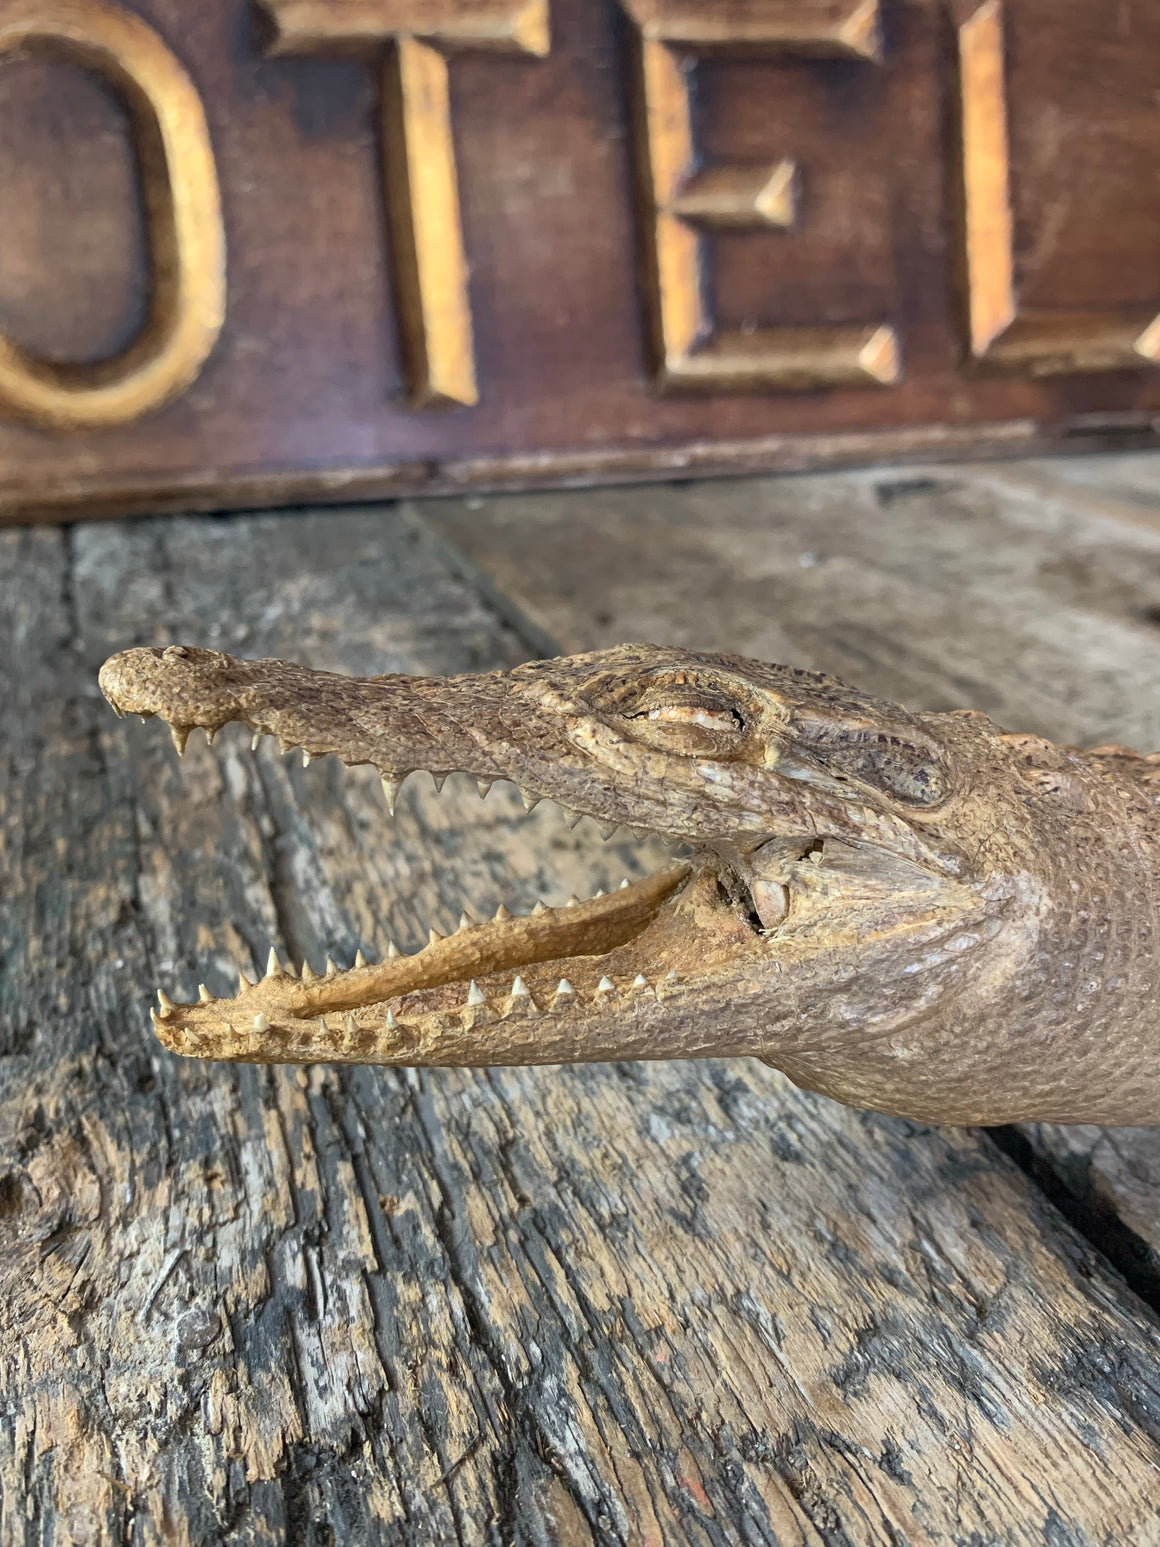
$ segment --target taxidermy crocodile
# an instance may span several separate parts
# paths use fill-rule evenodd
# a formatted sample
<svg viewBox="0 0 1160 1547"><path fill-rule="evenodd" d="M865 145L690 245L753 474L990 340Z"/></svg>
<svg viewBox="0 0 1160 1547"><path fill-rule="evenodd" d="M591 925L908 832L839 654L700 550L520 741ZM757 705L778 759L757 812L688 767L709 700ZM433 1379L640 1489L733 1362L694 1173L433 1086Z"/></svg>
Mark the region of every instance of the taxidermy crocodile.
<svg viewBox="0 0 1160 1547"><path fill-rule="evenodd" d="M178 645L128 650L104 664L100 686L116 710L167 719L180 752L194 726L213 734L234 719L305 753L376 765L391 808L403 779L417 769L516 781L528 808L545 797L610 829L622 824L689 845L692 857L606 896L473 923L413 954L300 976L272 958L267 976L229 998L176 1005L162 992L153 1022L164 1045L184 1055L248 1061L479 1065L755 1054L803 1085L846 1102L933 1122L997 1124L1027 1119L1140 1124L1160 1122L1160 1030L1156 928L1160 910L1160 761L1113 745L1084 752L999 729L981 712L911 713L814 672L640 644L487 673L434 678L386 675L362 679Z"/></svg>

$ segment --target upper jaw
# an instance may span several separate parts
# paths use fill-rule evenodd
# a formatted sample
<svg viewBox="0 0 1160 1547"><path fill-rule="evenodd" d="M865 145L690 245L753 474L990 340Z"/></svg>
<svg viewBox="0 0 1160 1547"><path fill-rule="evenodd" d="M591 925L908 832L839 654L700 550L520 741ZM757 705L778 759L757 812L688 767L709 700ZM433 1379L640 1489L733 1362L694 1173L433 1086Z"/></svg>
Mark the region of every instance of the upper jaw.
<svg viewBox="0 0 1160 1547"><path fill-rule="evenodd" d="M117 712L160 716L170 723L179 752L195 726L213 735L232 719L246 723L256 735L276 735L284 748L301 747L310 759L334 753L348 763L376 765L390 804L408 773L424 768L438 779L458 771L485 781L508 777L520 786L527 805L545 797L608 828L622 825L693 843L755 848L772 836L831 836L900 849L918 862L936 863L935 854L910 824L868 800L844 799L766 766L668 754L638 743L624 728L595 714L568 676L572 663L537 663L517 670L436 678L389 675L358 679L273 660L244 661L215 651L177 646L131 649L109 659L100 672L100 686Z"/></svg>

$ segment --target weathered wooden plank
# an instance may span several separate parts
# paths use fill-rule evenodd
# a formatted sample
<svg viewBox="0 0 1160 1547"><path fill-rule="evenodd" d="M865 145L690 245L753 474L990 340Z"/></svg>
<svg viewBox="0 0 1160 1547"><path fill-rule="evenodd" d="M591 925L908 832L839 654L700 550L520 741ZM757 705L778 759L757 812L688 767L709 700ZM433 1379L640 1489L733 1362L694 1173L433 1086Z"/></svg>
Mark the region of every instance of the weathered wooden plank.
<svg viewBox="0 0 1160 1547"><path fill-rule="evenodd" d="M422 512L491 591L534 632L541 648L583 649L638 638L745 653L834 672L885 696L927 709L979 706L1003 724L1080 744L1119 740L1148 750L1160 745L1160 461L1141 455L928 470L899 469L664 488L427 503ZM1160 1212L1149 1184L1160 1172L1160 1132L1044 1127L1024 1130L1063 1203L1069 1200L1142 1291L1160 1294Z"/></svg>
<svg viewBox="0 0 1160 1547"><path fill-rule="evenodd" d="M512 661L527 647L443 566L421 529L396 513L365 511L0 533L3 955L0 1103L0 1542L733 1543L821 1544L1147 1542L1153 1529L1160 1448L1160 1326L989 1141L837 1108L750 1062L469 1072L212 1067L173 1060L147 1031L146 990L159 979L185 995L202 976L217 990L274 944L296 955L419 940L426 921L447 927L462 905L493 906L506 875L519 903L603 884L649 857L601 845L587 823L570 835L550 807L517 822L518 801L450 785L440 804L414 780L391 827L373 780L320 763L303 770L225 731L212 755L200 740L180 766L158 728L113 720L93 691L95 667L112 646L177 638L353 669L460 669Z"/></svg>

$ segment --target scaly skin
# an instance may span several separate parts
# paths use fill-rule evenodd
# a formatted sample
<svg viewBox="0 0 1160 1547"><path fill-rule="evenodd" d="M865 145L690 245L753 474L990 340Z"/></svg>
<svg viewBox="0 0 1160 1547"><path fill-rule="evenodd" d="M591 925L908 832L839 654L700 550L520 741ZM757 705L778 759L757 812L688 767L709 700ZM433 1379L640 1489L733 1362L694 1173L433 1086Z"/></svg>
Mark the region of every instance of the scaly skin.
<svg viewBox="0 0 1160 1547"><path fill-rule="evenodd" d="M1118 747L1083 752L1001 730L976 711L914 715L822 675L758 662L641 645L528 664L511 671L443 678L347 678L275 660L247 661L187 646L124 651L104 664L100 685L115 709L168 719L180 748L195 725L213 733L233 719L309 753L377 766L392 806L399 782L415 769L515 780L529 801L548 797L573 812L688 842L694 858L604 898L462 928L414 955L301 978L279 967L232 999L177 1006L162 995L153 1021L165 1046L189 1056L266 1061L473 1065L754 1054L808 1087L845 1101L932 1122L989 1124L1022 1121L1160 1123L1160 1031L1156 1012L1160 762Z"/></svg>

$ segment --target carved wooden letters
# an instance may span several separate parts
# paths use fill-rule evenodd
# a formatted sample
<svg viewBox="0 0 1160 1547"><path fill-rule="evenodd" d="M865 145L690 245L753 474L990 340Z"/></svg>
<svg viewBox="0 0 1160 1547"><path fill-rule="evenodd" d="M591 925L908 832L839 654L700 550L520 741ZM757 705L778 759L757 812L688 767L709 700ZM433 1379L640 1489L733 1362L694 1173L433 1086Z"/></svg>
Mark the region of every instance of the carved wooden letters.
<svg viewBox="0 0 1160 1547"><path fill-rule="evenodd" d="M1120 369L1160 359L1160 317L1153 312L1120 315L1097 312L1050 313L1016 310L1006 88L1004 78L1004 14L1002 0L984 0L958 27L963 163L963 179L970 352L973 358L1003 370L1039 375Z"/></svg>
<svg viewBox="0 0 1160 1547"><path fill-rule="evenodd" d="M899 351L893 327L879 323L860 328L775 327L746 332L714 330L703 299L703 228L791 227L796 217L793 162L783 160L765 169L734 167L700 170L693 132L688 73L697 54L726 51L765 54L792 52L853 57L871 62L879 59L877 0L813 4L806 0L753 0L737 8L682 0L622 0L638 31L636 126L638 173L654 369L661 388L710 391L762 388L797 390L828 384L860 385L893 383L899 374Z"/></svg>
<svg viewBox="0 0 1160 1547"><path fill-rule="evenodd" d="M42 513L198 508L773 467L1080 444L1160 445L1159 4L1151 0L591 0L0 0L0 520Z"/></svg>
<svg viewBox="0 0 1160 1547"><path fill-rule="evenodd" d="M122 92L133 120L149 231L151 291L147 322L135 341L117 357L91 365L64 365L41 360L0 334L0 405L41 424L63 430L107 426L132 420L178 395L194 380L217 338L225 316L225 244L215 167L200 97L182 66L150 27L126 10L99 0L6 0L0 7L0 55L44 49L96 70Z"/></svg>
<svg viewBox="0 0 1160 1547"><path fill-rule="evenodd" d="M390 43L383 76L383 155L397 310L412 406L471 405L478 400L467 277L451 120L446 50L488 49L542 56L549 51L547 0L368 0L340 7L329 0L264 0L278 30L273 53Z"/></svg>

